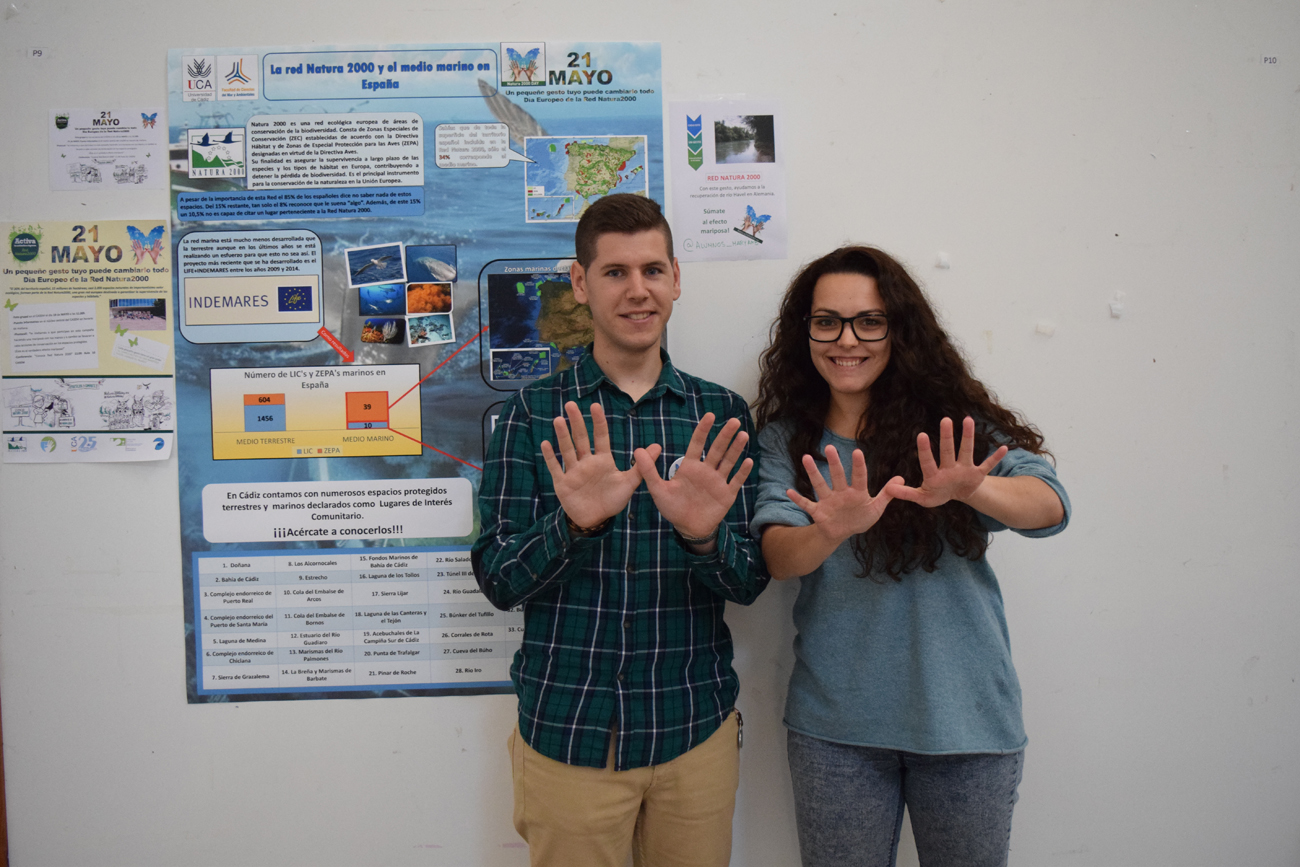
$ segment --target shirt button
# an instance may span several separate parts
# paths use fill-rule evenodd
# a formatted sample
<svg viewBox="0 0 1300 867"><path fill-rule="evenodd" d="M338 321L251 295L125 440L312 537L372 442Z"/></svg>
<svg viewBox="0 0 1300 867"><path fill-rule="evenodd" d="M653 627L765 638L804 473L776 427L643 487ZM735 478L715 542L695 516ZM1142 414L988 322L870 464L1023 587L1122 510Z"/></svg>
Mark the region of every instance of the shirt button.
<svg viewBox="0 0 1300 867"><path fill-rule="evenodd" d="M626 619L623 623L623 628L626 629L630 629L631 627L631 621Z"/></svg>
<svg viewBox="0 0 1300 867"><path fill-rule="evenodd" d="M620 681L620 683L624 681L624 675L621 673L619 673L616 678L619 683Z"/></svg>

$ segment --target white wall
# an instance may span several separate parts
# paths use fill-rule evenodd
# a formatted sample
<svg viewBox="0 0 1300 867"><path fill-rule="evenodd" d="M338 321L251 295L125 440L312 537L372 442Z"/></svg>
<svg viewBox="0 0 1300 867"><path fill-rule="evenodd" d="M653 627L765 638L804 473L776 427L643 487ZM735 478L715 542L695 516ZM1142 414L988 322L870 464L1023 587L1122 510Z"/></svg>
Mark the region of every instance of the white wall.
<svg viewBox="0 0 1300 867"><path fill-rule="evenodd" d="M669 343L680 366L753 395L756 360L783 284L799 263L849 239L883 245L914 267L985 381L1044 430L1076 507L1071 529L1050 540L997 539L991 555L1002 580L1031 739L1012 841L1012 865L1294 865L1300 862L1300 474L1297 333L1300 317L1300 6L1290 0L1098 2L915 0L489 4L471 1L321 3L14 0L0 15L0 219L164 217L165 193L120 193L98 198L46 191L45 115L51 105L164 104L167 47L587 38L662 41L666 99L745 94L784 101L792 252L789 262L689 264ZM512 829L505 743L514 699L499 697L186 705L174 462L160 465L0 466L0 686L12 864L19 865L521 865L527 859ZM734 865L797 863L780 716L790 662L792 586L782 585L728 616L737 637L747 729ZM1106 309L1116 289L1126 293L1120 320ZM29 47L48 49L44 62L21 59ZM949 253L951 270L933 268L938 251Z"/></svg>

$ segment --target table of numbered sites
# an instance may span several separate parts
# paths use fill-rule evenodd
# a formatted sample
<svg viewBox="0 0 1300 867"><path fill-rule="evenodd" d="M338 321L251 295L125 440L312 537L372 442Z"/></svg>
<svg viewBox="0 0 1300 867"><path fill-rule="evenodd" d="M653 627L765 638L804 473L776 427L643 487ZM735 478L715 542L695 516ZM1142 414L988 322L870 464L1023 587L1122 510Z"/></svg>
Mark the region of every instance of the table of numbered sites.
<svg viewBox="0 0 1300 867"><path fill-rule="evenodd" d="M473 577L468 547L452 548L376 548L324 553L295 551L195 556L199 688L204 691L410 687L509 682L509 665L522 639L523 614L495 610L480 592Z"/></svg>

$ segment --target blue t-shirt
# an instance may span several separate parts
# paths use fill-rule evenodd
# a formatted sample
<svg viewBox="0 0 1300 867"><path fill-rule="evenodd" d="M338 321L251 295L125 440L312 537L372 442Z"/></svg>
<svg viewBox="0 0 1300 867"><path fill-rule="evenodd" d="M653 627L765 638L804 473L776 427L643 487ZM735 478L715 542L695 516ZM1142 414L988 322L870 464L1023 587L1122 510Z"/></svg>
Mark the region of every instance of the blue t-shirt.
<svg viewBox="0 0 1300 867"><path fill-rule="evenodd" d="M850 541L844 542L814 572L803 577L794 610L795 659L785 712L785 725L794 731L831 741L927 754L1004 753L1022 750L1026 742L1021 713L1021 692L1013 665L999 584L985 557L972 561L944 549L934 572L912 571L897 582L884 573L862 578ZM795 467L786 451L790 427L778 422L759 433L761 474L757 510L750 529L757 538L768 524L802 526L812 523L808 515L789 500L785 491L795 486ZM1047 459L1015 448L991 472L997 476L1030 475L1044 480L1060 497L1066 517L1055 527L1015 532L1036 538L1061 532L1069 521L1070 502ZM835 445L851 481L851 453L857 444L826 430L819 446ZM981 513L982 524L991 532L1008 528ZM825 462L818 464L830 484Z"/></svg>

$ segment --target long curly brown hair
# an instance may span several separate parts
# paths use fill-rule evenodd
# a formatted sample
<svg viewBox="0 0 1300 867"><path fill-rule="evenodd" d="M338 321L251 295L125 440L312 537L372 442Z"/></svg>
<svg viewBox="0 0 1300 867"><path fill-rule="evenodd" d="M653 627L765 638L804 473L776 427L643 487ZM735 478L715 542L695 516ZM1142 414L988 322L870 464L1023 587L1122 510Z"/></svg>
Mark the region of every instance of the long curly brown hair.
<svg viewBox="0 0 1300 867"><path fill-rule="evenodd" d="M1048 456L1041 433L1016 412L1003 407L972 373L938 320L923 291L900 263L879 249L846 245L808 264L792 280L770 332L770 345L761 356L759 390L755 411L760 428L778 421L792 426L788 452L797 472L796 490L810 498L815 497L800 464L805 453L824 463L819 447L830 403L830 389L813 364L805 318L811 313L814 289L820 277L830 274L858 274L873 278L885 307L891 343L889 363L870 388L868 407L855 437L865 456L871 484L876 487L898 474L914 487L923 481L916 446L917 433L927 432L937 453L940 419L952 418L959 437L961 420L968 415L976 420L975 462L980 462L1000 443ZM873 528L853 538L853 548L864 577L884 572L896 581L917 568L933 572L946 544L958 555L976 561L986 552L989 537L972 508L955 500L933 510L896 498Z"/></svg>

